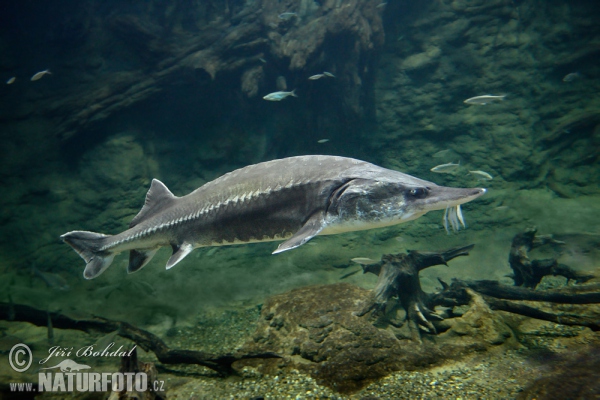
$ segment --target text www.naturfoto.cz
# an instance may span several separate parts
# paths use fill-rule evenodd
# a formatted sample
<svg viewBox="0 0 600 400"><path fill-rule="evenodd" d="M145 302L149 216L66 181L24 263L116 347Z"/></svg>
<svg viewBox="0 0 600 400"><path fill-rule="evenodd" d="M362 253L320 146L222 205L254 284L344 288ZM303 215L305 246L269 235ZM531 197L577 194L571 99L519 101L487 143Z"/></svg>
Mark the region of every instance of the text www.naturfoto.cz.
<svg viewBox="0 0 600 400"><path fill-rule="evenodd" d="M10 391L13 392L32 392L34 391L33 384L34 383L10 383Z"/></svg>

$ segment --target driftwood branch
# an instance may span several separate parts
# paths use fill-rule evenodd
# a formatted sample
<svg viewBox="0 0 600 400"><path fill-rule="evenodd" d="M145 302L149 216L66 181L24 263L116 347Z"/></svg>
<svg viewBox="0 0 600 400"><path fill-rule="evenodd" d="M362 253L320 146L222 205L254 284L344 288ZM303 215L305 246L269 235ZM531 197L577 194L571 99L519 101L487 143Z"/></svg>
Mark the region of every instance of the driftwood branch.
<svg viewBox="0 0 600 400"><path fill-rule="evenodd" d="M213 370L222 375L230 375L235 373L231 365L238 360L256 358L280 358L273 353L232 354L216 355L205 352L170 348L157 336L149 332L122 321L115 321L93 315L88 318L74 318L58 312L50 312L25 305L0 302L0 320L29 322L37 326L47 326L50 318L53 328L78 330L88 333L108 333L117 331L119 336L130 339L146 351L152 351L160 362L164 364L194 364L204 366Z"/></svg>
<svg viewBox="0 0 600 400"><path fill-rule="evenodd" d="M591 316L568 314L555 314L543 311L533 307L511 301L498 299L484 295L484 298L490 307L491 309L505 311L537 319L556 323L558 324L576 326L585 326L595 331L600 331L600 322L597 315L595 316Z"/></svg>
<svg viewBox="0 0 600 400"><path fill-rule="evenodd" d="M544 320L565 325L587 326L596 331L600 329L600 321L597 316L592 316L568 314L555 314L540 310L532 306L516 302L511 300L547 302L565 304L600 304L600 284L580 286L573 286L557 289L538 291L527 288L503 285L495 281L484 280L480 281L470 281L454 280L452 285L447 285L443 291L430 296L430 300L433 304L450 307L469 304L470 296L466 293L467 288L481 294L491 309L505 311L537 319Z"/></svg>
<svg viewBox="0 0 600 400"><path fill-rule="evenodd" d="M593 276L580 273L563 264L558 264L557 259L552 259L530 260L528 256L529 251L533 249L547 244L560 245L565 243L556 240L550 235L536 235L537 231L535 228L530 228L523 232L514 236L512 243L509 258L509 263L513 271L512 277L516 286L522 286L534 288L540 283L543 277L549 275L558 276L562 276L570 280L574 280L578 283L583 283L593 278Z"/></svg>
<svg viewBox="0 0 600 400"><path fill-rule="evenodd" d="M503 285L495 281L483 280L478 281L464 282L465 285L482 294L499 298L513 300L524 300L571 304L589 304L600 303L600 284L596 284L581 286L570 286L558 289L536 290L520 287Z"/></svg>

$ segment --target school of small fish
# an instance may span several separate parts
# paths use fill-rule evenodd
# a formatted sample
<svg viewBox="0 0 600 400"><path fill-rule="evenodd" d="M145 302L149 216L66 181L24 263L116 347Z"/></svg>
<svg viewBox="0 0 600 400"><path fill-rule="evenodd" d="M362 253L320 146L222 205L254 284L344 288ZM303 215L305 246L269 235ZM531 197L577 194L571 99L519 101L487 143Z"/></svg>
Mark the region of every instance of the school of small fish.
<svg viewBox="0 0 600 400"><path fill-rule="evenodd" d="M460 166L460 161L456 163L452 163L441 164L434 167L429 170L437 173L443 173L454 174ZM468 173L474 177L479 180L492 180L493 176L487 172L480 170L469 170ZM453 153L453 151L449 149L445 149L435 153L430 157L435 158L442 158L448 155Z"/></svg>
<svg viewBox="0 0 600 400"><path fill-rule="evenodd" d="M31 76L30 81L37 81L44 77L46 75L51 75L51 72L47 69L38 72ZM16 81L17 77L15 76L11 76L13 77L8 78L5 83L10 86L12 84Z"/></svg>
<svg viewBox="0 0 600 400"><path fill-rule="evenodd" d="M280 101L290 96L299 97L295 93L295 89L290 92L284 91L283 90L267 94L267 95L263 97L264 100L273 101ZM316 80L320 79L324 77L335 78L335 76L332 72L325 71L319 74L313 75L308 78L310 80ZM285 84L282 85L279 81L285 82L285 77L278 77L278 89L285 89ZM319 143L325 143L320 141L319 141ZM259 60L265 60L260 58ZM281 13L280 18L282 14Z"/></svg>

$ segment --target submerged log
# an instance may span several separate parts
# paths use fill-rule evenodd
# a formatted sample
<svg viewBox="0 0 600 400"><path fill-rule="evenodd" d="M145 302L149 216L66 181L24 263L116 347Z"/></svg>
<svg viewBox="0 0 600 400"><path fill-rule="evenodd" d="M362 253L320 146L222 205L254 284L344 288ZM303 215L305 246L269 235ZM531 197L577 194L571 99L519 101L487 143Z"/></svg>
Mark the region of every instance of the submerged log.
<svg viewBox="0 0 600 400"><path fill-rule="evenodd" d="M446 285L443 291L431 295L430 300L432 304L450 307L468 304L470 297L466 290L472 290L480 294L492 310L500 310L528 317L566 325L586 326L595 331L600 330L600 320L598 315L555 314L540 310L531 305L524 304L516 301L527 301L548 302L558 304L600 304L600 284L564 287L564 288L540 291L522 287L503 285L495 281L484 280L472 281L454 280L451 285Z"/></svg>
<svg viewBox="0 0 600 400"><path fill-rule="evenodd" d="M51 318L53 328L64 329L72 329L90 333L100 332L105 333L115 332L123 338L129 339L146 351L150 351L154 353L159 361L164 364L195 364L209 368L224 376L235 374L232 364L237 361L244 359L265 358L280 358L274 353L230 353L218 355L197 351L181 349L170 349L164 341L152 333L122 321L117 321L95 316L91 316L84 318L73 318L59 312L50 312L26 305L0 302L0 320L28 322L37 326L43 327L48 326L48 319Z"/></svg>
<svg viewBox="0 0 600 400"><path fill-rule="evenodd" d="M556 259L529 260L528 253L533 249L548 244L561 245L565 243L556 240L550 235L536 235L537 231L535 228L529 228L525 231L514 236L512 243L509 258L509 264L513 271L513 275L511 277L514 281L516 286L522 286L534 288L540 283L543 277L549 275L558 276L562 276L570 280L574 280L578 283L583 283L593 278L595 276L580 273L563 264L558 264Z"/></svg>

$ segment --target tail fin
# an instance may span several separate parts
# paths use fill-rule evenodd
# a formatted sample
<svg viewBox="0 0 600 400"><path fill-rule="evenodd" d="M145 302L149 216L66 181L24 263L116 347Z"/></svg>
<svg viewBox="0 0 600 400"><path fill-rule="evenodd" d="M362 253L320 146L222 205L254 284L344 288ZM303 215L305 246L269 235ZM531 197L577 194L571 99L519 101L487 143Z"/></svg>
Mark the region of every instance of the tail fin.
<svg viewBox="0 0 600 400"><path fill-rule="evenodd" d="M101 250L106 238L111 236L87 231L73 231L65 234L60 237L64 242L68 244L85 260L87 264L83 274L85 279L92 279L98 276L108 268L112 262L115 254Z"/></svg>

